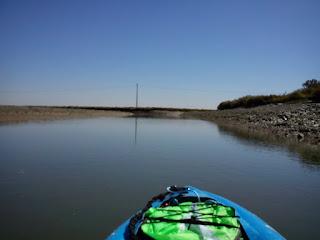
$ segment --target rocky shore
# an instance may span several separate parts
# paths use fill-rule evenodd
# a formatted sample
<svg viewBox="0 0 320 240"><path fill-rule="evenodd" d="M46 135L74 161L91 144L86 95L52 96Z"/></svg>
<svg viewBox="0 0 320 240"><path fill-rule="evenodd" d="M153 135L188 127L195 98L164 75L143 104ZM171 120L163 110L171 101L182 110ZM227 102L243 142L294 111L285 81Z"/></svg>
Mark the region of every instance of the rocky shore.
<svg viewBox="0 0 320 240"><path fill-rule="evenodd" d="M219 124L224 125L232 126L236 128L240 128L259 133L263 132L278 138L296 142L302 142L314 145L320 145L320 103L298 103L294 104L270 105L246 109L239 109L215 111L197 112L192 113L193 117L195 117L207 120L211 120Z"/></svg>

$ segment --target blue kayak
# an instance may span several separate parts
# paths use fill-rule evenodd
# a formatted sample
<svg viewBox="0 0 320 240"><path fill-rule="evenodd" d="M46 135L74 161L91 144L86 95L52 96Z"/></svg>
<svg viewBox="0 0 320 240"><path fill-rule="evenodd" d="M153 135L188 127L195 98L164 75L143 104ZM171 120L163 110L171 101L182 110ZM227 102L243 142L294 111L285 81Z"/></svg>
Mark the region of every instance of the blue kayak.
<svg viewBox="0 0 320 240"><path fill-rule="evenodd" d="M108 240L147 239L153 239L157 240L172 239L182 240L187 239L206 239L210 240L229 239L252 239L269 240L286 239L273 228L257 216L246 209L231 201L218 195L201 190L191 186L181 187L172 186L167 188L167 192L154 197L148 203L145 208L141 210L118 227L111 235L107 237Z"/></svg>

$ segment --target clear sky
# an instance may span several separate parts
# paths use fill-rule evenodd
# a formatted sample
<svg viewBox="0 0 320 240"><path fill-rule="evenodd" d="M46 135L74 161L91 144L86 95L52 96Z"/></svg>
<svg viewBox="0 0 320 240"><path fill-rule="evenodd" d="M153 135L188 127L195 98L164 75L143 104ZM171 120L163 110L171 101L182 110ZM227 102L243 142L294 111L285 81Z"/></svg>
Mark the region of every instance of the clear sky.
<svg viewBox="0 0 320 240"><path fill-rule="evenodd" d="M0 104L39 105L85 105L130 106L135 105L135 84L140 83L140 105L145 106L161 106L215 108L220 101L248 94L260 94L281 93L299 88L304 80L315 78L320 79L320 0L314 0L208 0L204 1L198 0L103 0L99 1L67 0L37 0L0 0Z"/></svg>

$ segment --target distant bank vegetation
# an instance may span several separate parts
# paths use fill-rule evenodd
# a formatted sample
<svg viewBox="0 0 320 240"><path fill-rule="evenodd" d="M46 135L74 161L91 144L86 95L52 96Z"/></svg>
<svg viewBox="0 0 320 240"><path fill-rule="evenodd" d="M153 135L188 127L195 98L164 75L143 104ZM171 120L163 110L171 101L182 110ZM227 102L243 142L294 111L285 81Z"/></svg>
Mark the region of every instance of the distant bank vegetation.
<svg viewBox="0 0 320 240"><path fill-rule="evenodd" d="M243 108L249 108L263 105L272 104L282 103L295 102L300 102L307 101L320 102L320 80L313 79L305 81L302 85L302 88L287 94L277 95L261 95L253 96L249 95L234 100L221 102L218 106L218 110L231 109L242 107Z"/></svg>

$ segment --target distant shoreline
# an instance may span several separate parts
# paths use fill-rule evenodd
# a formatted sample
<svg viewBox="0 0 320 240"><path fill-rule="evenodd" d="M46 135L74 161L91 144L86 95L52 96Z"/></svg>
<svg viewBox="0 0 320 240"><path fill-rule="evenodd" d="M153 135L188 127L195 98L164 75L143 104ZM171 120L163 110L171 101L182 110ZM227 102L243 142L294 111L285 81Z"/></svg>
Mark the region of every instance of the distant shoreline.
<svg viewBox="0 0 320 240"><path fill-rule="evenodd" d="M123 107L98 107L76 106L0 106L0 125L8 124L39 121L45 121L82 118L109 117L139 117L162 118L193 119L200 119L214 122L225 129L232 131L240 131L249 135L254 135L254 134L270 136L281 141L285 141L299 143L305 143L313 145L320 146L320 103L297 103L295 104L267 105L248 109L215 110L176 108L159 108L155 107L145 108Z"/></svg>
<svg viewBox="0 0 320 240"><path fill-rule="evenodd" d="M0 106L0 124L5 124L20 123L34 121L44 121L68 119L81 118L108 117L149 117L172 118L180 118L184 113L194 111L209 111L207 110L200 110L181 108L170 108L148 107L137 108L133 107L102 107L80 106L12 106L8 105L8 106L2 105L4 106Z"/></svg>
<svg viewBox="0 0 320 240"><path fill-rule="evenodd" d="M130 112L114 111L110 110L106 111L88 110L88 109L56 107L40 106L0 106L0 124L8 124L28 122L41 121L61 120L66 119L84 118L105 117L123 117L130 116Z"/></svg>

